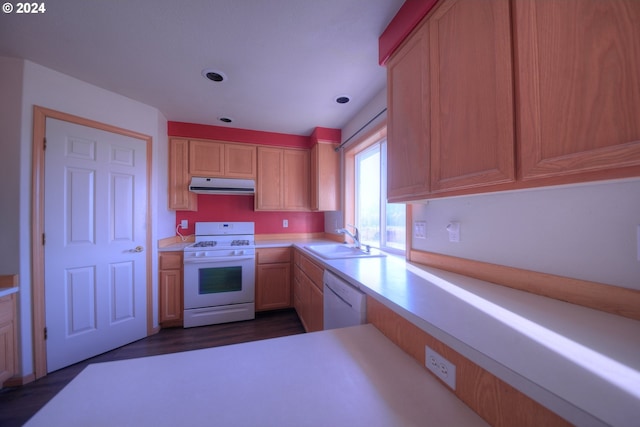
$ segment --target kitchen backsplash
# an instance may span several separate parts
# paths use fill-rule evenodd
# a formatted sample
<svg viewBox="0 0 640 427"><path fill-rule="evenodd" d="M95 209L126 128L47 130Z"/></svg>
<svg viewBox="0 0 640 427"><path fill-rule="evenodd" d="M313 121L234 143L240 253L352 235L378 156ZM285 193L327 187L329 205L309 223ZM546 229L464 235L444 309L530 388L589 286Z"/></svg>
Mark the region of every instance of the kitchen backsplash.
<svg viewBox="0 0 640 427"><path fill-rule="evenodd" d="M195 222L218 221L246 221L255 222L255 234L313 233L323 232L325 227L325 217L323 212L270 212L254 211L254 196L214 195L198 194L198 211L176 211L176 227L184 220L188 220L188 228L179 230L181 234L186 236L194 233ZM288 227L283 227L283 220L288 220Z"/></svg>

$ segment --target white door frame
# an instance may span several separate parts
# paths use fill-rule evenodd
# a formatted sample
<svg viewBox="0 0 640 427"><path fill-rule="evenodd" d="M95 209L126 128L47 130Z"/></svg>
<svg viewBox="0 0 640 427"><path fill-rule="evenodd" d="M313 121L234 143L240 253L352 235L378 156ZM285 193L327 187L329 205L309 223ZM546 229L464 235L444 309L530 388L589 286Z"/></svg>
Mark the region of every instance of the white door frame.
<svg viewBox="0 0 640 427"><path fill-rule="evenodd" d="M146 141L147 153L147 212L146 219L147 235L146 248L152 248L151 227L151 199L150 195L151 181L152 137L147 135L65 113L34 105L33 116L32 168L32 192L31 223L32 235L31 242L32 264L32 310L34 365L34 380L47 375L46 360L45 321L44 247L43 243L44 223L45 214L44 209L44 180L46 119L50 118L98 129ZM152 250L146 250L146 257L147 325L147 335L152 335L158 331L153 326L152 259Z"/></svg>

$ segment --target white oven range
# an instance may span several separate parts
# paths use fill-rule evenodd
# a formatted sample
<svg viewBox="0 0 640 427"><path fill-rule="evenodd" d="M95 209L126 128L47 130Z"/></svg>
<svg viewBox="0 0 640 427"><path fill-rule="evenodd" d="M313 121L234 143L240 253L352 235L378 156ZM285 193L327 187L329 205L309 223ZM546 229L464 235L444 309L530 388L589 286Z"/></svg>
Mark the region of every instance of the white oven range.
<svg viewBox="0 0 640 427"><path fill-rule="evenodd" d="M255 246L253 222L196 222L195 227L195 243L184 248L184 328L253 319L255 318L254 290L255 286Z"/></svg>

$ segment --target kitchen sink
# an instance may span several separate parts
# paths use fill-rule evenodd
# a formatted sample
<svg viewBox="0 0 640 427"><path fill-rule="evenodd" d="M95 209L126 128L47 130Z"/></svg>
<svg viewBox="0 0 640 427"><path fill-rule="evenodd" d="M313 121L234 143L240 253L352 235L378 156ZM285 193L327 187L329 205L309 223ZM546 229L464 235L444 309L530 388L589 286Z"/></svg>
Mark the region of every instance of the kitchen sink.
<svg viewBox="0 0 640 427"><path fill-rule="evenodd" d="M326 259L358 258L373 257L383 257L387 255L377 250L372 249L368 252L350 245L342 244L319 244L317 245L313 245L305 246L306 249L319 256Z"/></svg>

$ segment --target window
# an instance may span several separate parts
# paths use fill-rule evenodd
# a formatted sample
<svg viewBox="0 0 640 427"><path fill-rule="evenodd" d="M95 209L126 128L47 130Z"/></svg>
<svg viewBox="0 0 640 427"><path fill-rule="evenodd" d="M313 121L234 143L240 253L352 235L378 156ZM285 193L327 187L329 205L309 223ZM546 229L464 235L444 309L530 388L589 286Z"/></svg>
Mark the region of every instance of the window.
<svg viewBox="0 0 640 427"><path fill-rule="evenodd" d="M404 252L406 244L405 224L406 220L405 204L392 204L386 203L386 138L382 137L369 144L361 144L353 149L346 157L347 163L352 161L353 191L354 204L350 215L347 208L347 223L351 220L360 232L361 243L393 252Z"/></svg>

